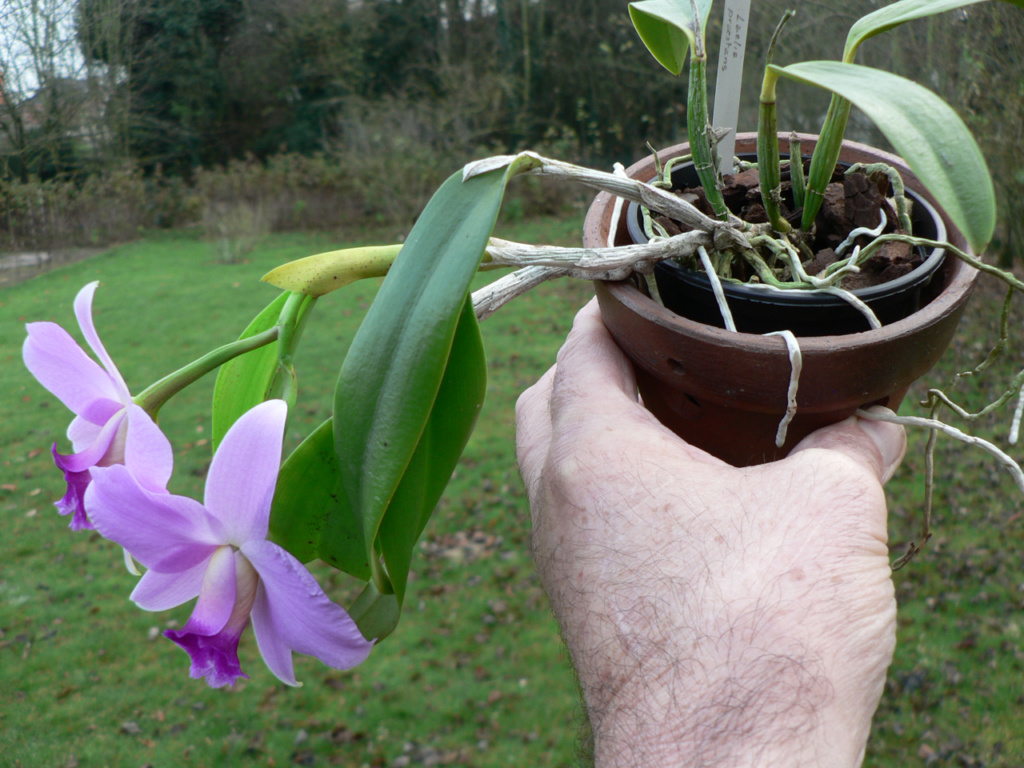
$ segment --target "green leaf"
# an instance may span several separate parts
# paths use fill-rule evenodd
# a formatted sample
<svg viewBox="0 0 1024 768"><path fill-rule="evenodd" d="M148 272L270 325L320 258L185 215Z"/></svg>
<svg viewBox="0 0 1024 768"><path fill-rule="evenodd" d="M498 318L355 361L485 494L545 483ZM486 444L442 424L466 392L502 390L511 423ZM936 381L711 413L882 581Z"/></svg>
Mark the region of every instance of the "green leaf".
<svg viewBox="0 0 1024 768"><path fill-rule="evenodd" d="M276 341L227 361L217 373L217 380L213 387L212 438L214 450L233 423L246 412L267 398L279 374L280 343ZM285 292L273 300L253 320L239 338L245 339L268 330L279 324L282 312L291 294ZM295 327L289 332L296 335L303 324L303 319L313 305L312 299L302 302L295 317ZM290 376L290 371L281 373Z"/></svg>
<svg viewBox="0 0 1024 768"><path fill-rule="evenodd" d="M400 605L403 601L407 577L415 545L444 490L468 441L483 403L486 390L486 359L477 321L471 302L467 300L457 329L448 363L429 419L413 455L380 525L379 538L388 573Z"/></svg>
<svg viewBox="0 0 1024 768"><path fill-rule="evenodd" d="M448 363L459 320L468 296L470 282L480 262L498 214L506 182L518 169L515 163L463 179L461 171L451 176L432 198L414 226L360 328L341 367L335 394L334 417L335 446L341 469L342 487L363 527L368 561L376 569L374 544L383 519L427 427ZM382 594L394 589L384 574L377 569L373 575ZM415 509L408 514L418 526L420 510Z"/></svg>
<svg viewBox="0 0 1024 768"><path fill-rule="evenodd" d="M691 0L642 0L629 4L630 18L638 34L650 52L659 63L675 75L679 75L683 70L689 50L697 44L696 29ZM702 47L708 20L713 0L697 0Z"/></svg>
<svg viewBox="0 0 1024 768"><path fill-rule="evenodd" d="M414 546L447 484L472 431L486 392L486 360L475 314L467 300L453 342L451 354L427 425L381 524L379 536L388 571L401 603ZM303 562L318 558L363 580L371 577L362 527L342 490L338 463L334 448L332 419L326 420L285 460L278 480L270 518L270 538Z"/></svg>
<svg viewBox="0 0 1024 768"><path fill-rule="evenodd" d="M975 253L981 253L991 239L996 221L995 195L988 169L981 151L963 122L950 106L929 90L913 82L890 73L858 65L828 61L816 61L769 68L772 72L805 83L828 89L853 103L874 122L965 236Z"/></svg>
<svg viewBox="0 0 1024 768"><path fill-rule="evenodd" d="M849 32L844 51L843 61L851 63L860 44L870 38L909 21L922 18L943 12L975 4L985 0L902 0L881 8L863 17L853 24ZM1024 0L1004 0L1020 7L1024 7Z"/></svg>
<svg viewBox="0 0 1024 768"><path fill-rule="evenodd" d="M354 514L342 489L337 458L334 447L332 419L328 419L303 441L283 463L278 479L270 517L270 538L303 562L308 562L318 557L337 568L365 580L371 577L361 524Z"/></svg>
<svg viewBox="0 0 1024 768"><path fill-rule="evenodd" d="M214 389L212 412L212 442L215 449L232 424L244 413L264 400L277 370L278 360L278 342L268 345L247 353L223 365L219 370ZM261 312L243 332L239 338L248 338L275 326L288 297L288 293L282 293Z"/></svg>

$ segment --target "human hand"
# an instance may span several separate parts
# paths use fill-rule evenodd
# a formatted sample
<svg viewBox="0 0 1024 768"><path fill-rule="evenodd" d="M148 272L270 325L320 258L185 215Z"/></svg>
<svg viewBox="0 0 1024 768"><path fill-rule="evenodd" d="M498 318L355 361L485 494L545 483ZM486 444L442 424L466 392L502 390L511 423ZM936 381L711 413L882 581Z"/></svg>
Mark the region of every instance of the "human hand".
<svg viewBox="0 0 1024 768"><path fill-rule="evenodd" d="M581 310L553 369L521 396L517 406L517 455L532 509L534 557L578 674L593 733L596 766L609 766L859 765L895 646L896 606L888 559L885 498L882 487L901 461L907 443L901 426L850 419L807 436L784 461L739 470L680 440L638 403L632 369L605 329L595 302Z"/></svg>

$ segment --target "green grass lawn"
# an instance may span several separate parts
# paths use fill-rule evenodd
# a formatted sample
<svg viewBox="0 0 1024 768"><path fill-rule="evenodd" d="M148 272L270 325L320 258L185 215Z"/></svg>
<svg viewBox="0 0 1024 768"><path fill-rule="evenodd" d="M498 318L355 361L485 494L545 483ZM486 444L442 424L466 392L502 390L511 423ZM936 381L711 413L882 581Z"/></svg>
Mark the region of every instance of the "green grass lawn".
<svg viewBox="0 0 1024 768"><path fill-rule="evenodd" d="M300 690L281 685L263 666L250 633L243 636L239 657L251 679L217 691L188 677L188 657L158 633L186 621L192 606L157 614L143 613L126 600L135 580L124 571L120 549L89 532L71 533L51 505L64 491L48 452L55 439L66 449L67 412L23 368L20 352L26 321L52 320L77 333L70 304L80 286L101 279L95 307L97 329L134 392L238 333L276 293L257 278L277 263L341 245L322 236L272 236L242 264L219 264L212 244L181 234L149 238L0 291L0 446L0 542L0 765L35 767L370 765L560 766L573 764L578 711L573 678L529 556L529 512L513 459L513 409L516 396L550 365L578 307L591 295L590 285L565 281L544 286L484 322L490 369L488 396L478 427L420 546L402 623L360 669L339 673L308 657L295 657ZM901 611L899 647L869 753L868 765L1024 766L1024 525L1021 501L1011 482L981 454L944 441L940 446L934 538L921 557L896 576ZM292 444L326 415L338 362L376 290L374 282L320 300L305 335L297 362L301 400L288 437ZM199 496L210 457L208 410L213 377L180 394L164 408L160 419L177 452L171 491ZM899 545L915 533L922 495L920 437L914 434L910 457L889 487L892 540ZM999 292L981 287L954 349L964 366L980 359L995 336ZM576 242L578 222L550 220L504 229L502 236L536 242ZM343 604L352 598L356 586L332 569L317 566L316 573L330 594ZM992 383L1023 363L1018 355L998 364ZM991 422L978 429L1005 444L1005 425ZM974 405L996 390L994 385L963 392ZM956 369L950 360L932 381L943 382Z"/></svg>

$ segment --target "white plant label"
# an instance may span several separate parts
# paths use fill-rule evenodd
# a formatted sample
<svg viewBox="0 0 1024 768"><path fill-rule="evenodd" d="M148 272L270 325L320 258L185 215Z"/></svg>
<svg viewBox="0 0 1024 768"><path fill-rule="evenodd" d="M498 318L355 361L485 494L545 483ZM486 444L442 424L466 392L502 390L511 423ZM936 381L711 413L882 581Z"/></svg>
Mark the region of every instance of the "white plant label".
<svg viewBox="0 0 1024 768"><path fill-rule="evenodd" d="M730 132L718 143L719 168L722 173L732 173L741 91L743 67L749 17L750 0L726 0L724 7L723 24L712 122L715 128L729 128Z"/></svg>

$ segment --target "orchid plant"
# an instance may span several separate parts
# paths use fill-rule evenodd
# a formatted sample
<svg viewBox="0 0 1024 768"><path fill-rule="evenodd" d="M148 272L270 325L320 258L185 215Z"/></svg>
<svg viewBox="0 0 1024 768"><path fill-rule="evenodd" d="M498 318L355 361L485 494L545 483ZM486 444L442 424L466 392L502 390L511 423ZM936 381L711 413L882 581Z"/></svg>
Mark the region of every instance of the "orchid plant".
<svg viewBox="0 0 1024 768"><path fill-rule="evenodd" d="M346 669L361 662L398 624L415 546L465 447L486 391L486 369L479 322L509 299L552 277L616 280L649 270L658 259L687 257L707 248L745 254L755 234L788 244L794 237L790 223L773 216L767 225L750 225L719 209L709 217L658 186L525 153L474 162L448 179L432 198L403 244L334 251L286 264L263 278L283 290L237 337L133 396L97 334L91 312L96 283L85 286L74 301L76 319L96 361L54 323L30 323L22 355L29 370L76 415L67 431L74 453L53 453L69 489L56 506L75 529L89 528L123 547L130 572L146 569L130 596L143 610L164 610L197 598L191 618L181 630L164 633L191 656L191 674L219 687L243 676L237 648L244 629L251 622L260 652L273 674L293 685L292 651L314 655L332 667ZM973 0L900 0L855 23L841 61L767 66L762 92L760 166L766 209L777 199L778 148L773 117L776 83L786 77L825 87L835 95L805 184L798 183L806 211L812 208L832 170L851 105L857 105L879 125L980 254L992 235L995 214L992 186L979 149L953 110L917 84L852 63L858 47L870 37L922 16L972 4ZM639 245L588 250L514 244L491 237L507 183L521 173L570 179L669 214L690 225L693 231ZM359 279L387 276L339 368L332 413L288 456L282 454L283 429L299 395L292 361L319 296ZM690 58L690 129L694 158L710 200L720 183L706 108L704 36L711 0L644 0L629 6L634 25L656 59L677 75ZM167 492L174 461L170 444L157 425L160 409L176 392L217 369L211 416L214 453L203 503ZM329 600L303 564L318 558L366 583L360 596L346 610ZM478 269L518 268L471 295L470 282ZM967 252L951 249L957 256L1019 288L1024 284ZM985 443L1008 466L1024 491L1024 475L1011 458ZM1024 385L1023 371L1008 389L1004 402ZM818 283L794 280L793 289L819 289ZM927 419L929 430L952 430Z"/></svg>

